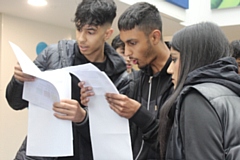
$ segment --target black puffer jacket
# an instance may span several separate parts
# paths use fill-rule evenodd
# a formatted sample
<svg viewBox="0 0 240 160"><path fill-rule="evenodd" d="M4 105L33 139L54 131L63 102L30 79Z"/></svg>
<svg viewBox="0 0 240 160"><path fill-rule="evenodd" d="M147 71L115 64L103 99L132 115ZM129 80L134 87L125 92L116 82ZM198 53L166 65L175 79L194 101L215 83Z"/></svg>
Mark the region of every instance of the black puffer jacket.
<svg viewBox="0 0 240 160"><path fill-rule="evenodd" d="M166 160L194 160L192 159L201 160L235 160L240 159L240 90L240 75L237 74L237 65L234 58L227 57L219 60L214 63L195 70L188 75L185 85L177 101L173 126L169 137L166 155Z"/></svg>
<svg viewBox="0 0 240 160"><path fill-rule="evenodd" d="M159 112L163 104L172 92L173 88L173 85L171 81L171 75L167 73L167 69L171 62L171 58L169 58L165 65L160 72L153 75L152 70L150 66L148 66L137 73L138 75L131 84L135 86L129 88L134 88L133 94L128 96L134 99L141 103L141 107L130 120L131 133L133 153L135 160L155 160L159 159L159 145L157 139L159 123Z"/></svg>
<svg viewBox="0 0 240 160"><path fill-rule="evenodd" d="M84 64L89 62L79 51L76 45L76 41L72 40L63 40L58 42L58 44L53 44L48 47L38 56L34 62L38 67L42 71L48 70L52 70L74 65L75 55L79 53L78 58L79 63ZM126 65L122 57L117 54L115 50L106 43L105 42L104 53L107 58L105 67L104 71L109 77L113 82L121 94L122 93L127 93L128 91L129 78L126 70ZM6 90L6 98L10 106L15 110L20 110L26 108L28 105L28 101L22 100L22 96L23 84L19 82L13 77L9 83ZM77 135L75 125L73 125L74 132L74 157L70 157L65 159L73 159L80 160L80 153L79 148L91 145L82 143ZM57 158L26 157L26 138L15 158L18 160L34 159L35 160L52 160ZM91 155L90 157L85 157L81 159L91 159ZM79 146L79 144L82 145L84 146Z"/></svg>

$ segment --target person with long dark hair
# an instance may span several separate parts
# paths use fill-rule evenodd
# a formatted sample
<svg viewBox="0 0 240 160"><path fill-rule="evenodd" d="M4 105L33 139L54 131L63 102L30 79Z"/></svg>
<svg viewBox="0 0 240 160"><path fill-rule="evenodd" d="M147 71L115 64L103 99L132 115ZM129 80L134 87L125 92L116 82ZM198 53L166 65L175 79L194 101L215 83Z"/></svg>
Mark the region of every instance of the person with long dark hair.
<svg viewBox="0 0 240 160"><path fill-rule="evenodd" d="M229 44L227 39L219 27L215 24L208 22L203 22L186 27L174 34L171 44L171 51L172 61L167 71L170 74L172 74L172 81L174 84L174 92L162 108L160 114L159 136L161 159L172 160L221 160L225 159L232 160L240 159L240 105L240 84L239 86L240 78L238 74L238 67L234 58L230 57Z"/></svg>

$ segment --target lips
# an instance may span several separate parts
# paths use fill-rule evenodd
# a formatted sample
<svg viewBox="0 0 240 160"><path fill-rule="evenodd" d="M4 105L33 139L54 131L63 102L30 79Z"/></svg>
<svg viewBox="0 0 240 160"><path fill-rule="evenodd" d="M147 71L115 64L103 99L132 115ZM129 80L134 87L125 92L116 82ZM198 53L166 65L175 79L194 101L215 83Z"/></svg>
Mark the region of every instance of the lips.
<svg viewBox="0 0 240 160"><path fill-rule="evenodd" d="M133 64L136 64L134 65L138 64L138 60L136 59L131 59Z"/></svg>
<svg viewBox="0 0 240 160"><path fill-rule="evenodd" d="M85 51L89 48L87 46L79 46L80 51Z"/></svg>
<svg viewBox="0 0 240 160"><path fill-rule="evenodd" d="M126 66L128 67L126 68L132 68L132 65L128 63Z"/></svg>

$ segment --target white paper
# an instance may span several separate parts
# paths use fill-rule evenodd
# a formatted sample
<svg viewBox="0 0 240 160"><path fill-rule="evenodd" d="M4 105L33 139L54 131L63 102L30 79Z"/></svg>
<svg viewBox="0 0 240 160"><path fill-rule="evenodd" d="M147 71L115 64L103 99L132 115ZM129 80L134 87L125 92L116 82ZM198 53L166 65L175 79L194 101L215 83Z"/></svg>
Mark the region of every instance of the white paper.
<svg viewBox="0 0 240 160"><path fill-rule="evenodd" d="M49 112L49 111L43 108L37 106L33 104L29 103L28 116L29 121L28 122L28 127L27 150L27 155L29 156L52 157L69 156L73 155L72 130L72 129L69 125L69 121L57 119L57 118L53 116L53 112Z"/></svg>
<svg viewBox="0 0 240 160"><path fill-rule="evenodd" d="M9 42L24 73L37 77L33 82L24 82L23 99L29 101L28 134L27 145L27 149L26 154L30 156L56 157L65 156L69 156L73 155L73 143L72 126L72 122L68 120L62 120L58 119L53 115L54 111L52 110L54 102L58 102L62 99L71 99L71 77L68 72L57 70L42 72L38 69L36 65L31 61L21 49L13 43Z"/></svg>
<svg viewBox="0 0 240 160"><path fill-rule="evenodd" d="M90 126L93 154L94 160L113 160L117 159L122 160L132 160L132 153L130 136L129 129L128 120L119 116L115 112L111 110L106 100L104 95L97 95L92 97L88 105Z"/></svg>
<svg viewBox="0 0 240 160"><path fill-rule="evenodd" d="M95 70L87 71L83 70L79 67L78 69L68 70L70 72L80 79L81 81L85 81L86 85L92 86L94 91L95 95L90 98L90 102L88 104L90 132L94 160L108 160L112 159L127 160L132 160L132 153L130 136L128 119L121 117L112 110L111 110L109 105L105 97L105 93L118 93L118 91L107 75L99 70Z"/></svg>
<svg viewBox="0 0 240 160"><path fill-rule="evenodd" d="M9 41L10 44L19 63L21 67L23 72L25 73L36 77L40 75L41 74L41 70L35 65L33 63L22 50L18 46L13 43Z"/></svg>
<svg viewBox="0 0 240 160"><path fill-rule="evenodd" d="M34 82L28 82L24 84L24 90L23 97L29 101L29 119L27 149L27 154L34 156L66 156L72 154L73 151L72 146L72 129L71 122L57 119L53 116L52 103L58 101L63 98L67 98L71 97L71 82L68 73L72 73L82 81L86 81L86 86L92 86L95 94L96 95L91 97L88 107L89 113L90 133L94 160L106 160L111 159L132 160L132 153L129 128L128 119L120 117L120 116L110 109L109 105L105 98L105 93L118 93L118 91L107 75L91 64L87 64L69 67L64 68L52 71L39 72L37 68L33 67L34 65L24 54L21 49L12 43L10 43L23 70L22 72L38 77Z"/></svg>

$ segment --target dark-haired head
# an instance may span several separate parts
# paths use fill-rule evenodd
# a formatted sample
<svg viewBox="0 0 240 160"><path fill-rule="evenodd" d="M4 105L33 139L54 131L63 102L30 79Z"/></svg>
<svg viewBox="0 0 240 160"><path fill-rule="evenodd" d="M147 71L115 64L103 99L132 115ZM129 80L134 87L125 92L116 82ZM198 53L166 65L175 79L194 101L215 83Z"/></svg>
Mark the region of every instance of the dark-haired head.
<svg viewBox="0 0 240 160"><path fill-rule="evenodd" d="M231 42L230 45L230 50L231 56L235 58L238 64L238 72L240 75L240 40L235 40Z"/></svg>
<svg viewBox="0 0 240 160"><path fill-rule="evenodd" d="M229 56L229 45L228 41L226 37L219 27L215 24L208 22L204 22L196 24L186 27L174 34L171 45L171 49L180 52L180 63L178 73L178 80L174 92L168 100L162 107L160 114L160 126L159 124L160 130L159 134L161 149L161 154L164 158L165 153L168 136L170 131L173 120L168 117L169 112L175 101L177 97L181 91L183 87L188 74L192 71L196 69L212 63L219 59L223 57Z"/></svg>
<svg viewBox="0 0 240 160"><path fill-rule="evenodd" d="M130 30L136 27L147 35L149 35L153 30L157 29L161 31L162 34L162 23L160 14L157 8L154 6L148 3L144 2L139 2L141 3L137 3L129 7L120 17L118 21L118 27L120 31L125 31ZM162 40L162 35L161 38Z"/></svg>
<svg viewBox="0 0 240 160"><path fill-rule="evenodd" d="M111 46L112 44L112 46L115 50L120 47L124 48L124 44L122 40L120 39L120 35L117 35L112 41Z"/></svg>
<svg viewBox="0 0 240 160"><path fill-rule="evenodd" d="M182 86L189 72L190 72L200 67L210 64L219 59L226 56L229 56L229 52L228 41L225 35L220 28L220 27L213 23L209 22L204 22L186 27L174 34L171 44L172 49L176 50L176 51L180 52L180 61L179 80L178 84Z"/></svg>
<svg viewBox="0 0 240 160"><path fill-rule="evenodd" d="M240 40L235 40L231 42L230 45L230 52L233 58L234 57L236 59L240 58Z"/></svg>
<svg viewBox="0 0 240 160"><path fill-rule="evenodd" d="M114 1L112 0L83 0L78 6L76 11L75 14L75 18L74 20L77 30L81 30L83 26L87 25L100 26L101 26L107 23L112 24L113 21L116 15L116 6Z"/></svg>

